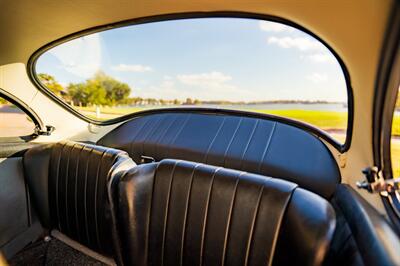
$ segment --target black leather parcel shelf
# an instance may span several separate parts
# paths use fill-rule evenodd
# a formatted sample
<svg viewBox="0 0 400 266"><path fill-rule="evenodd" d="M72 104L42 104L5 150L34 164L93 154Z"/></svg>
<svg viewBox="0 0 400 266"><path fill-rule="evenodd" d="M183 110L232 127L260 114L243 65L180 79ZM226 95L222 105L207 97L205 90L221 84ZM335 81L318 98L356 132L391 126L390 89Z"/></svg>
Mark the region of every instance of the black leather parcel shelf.
<svg viewBox="0 0 400 266"><path fill-rule="evenodd" d="M322 141L312 134L294 126L271 120L262 118L240 116L230 114L202 112L165 112L145 114L124 123L101 138L97 144L123 150L126 150L136 163L140 163L143 156L151 157L158 161L168 158L188 160L270 176L291 181L306 189L329 199L333 195L336 185L340 183L340 172L336 162L329 150Z"/></svg>

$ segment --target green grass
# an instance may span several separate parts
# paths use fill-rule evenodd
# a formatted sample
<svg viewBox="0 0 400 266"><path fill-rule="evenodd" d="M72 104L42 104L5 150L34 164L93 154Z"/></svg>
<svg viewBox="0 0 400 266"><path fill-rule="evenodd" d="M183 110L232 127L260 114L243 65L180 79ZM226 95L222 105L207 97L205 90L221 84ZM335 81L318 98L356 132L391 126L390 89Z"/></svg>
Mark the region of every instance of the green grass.
<svg viewBox="0 0 400 266"><path fill-rule="evenodd" d="M298 110L264 110L246 109L242 109L245 111L252 111L260 113L270 114L289 118L305 122L326 130L345 130L347 126L347 117L346 113L340 112L320 111ZM135 107L101 107L100 109L102 117L100 119L104 120L123 115L140 111L145 110L145 108ZM96 119L95 114L91 114L95 111L95 107L79 107L78 109L84 112L89 116Z"/></svg>
<svg viewBox="0 0 400 266"><path fill-rule="evenodd" d="M315 126L325 130L345 130L347 127L347 114L343 112L324 111L308 110L253 110L256 112L275 115L279 116L293 119L308 123Z"/></svg>
<svg viewBox="0 0 400 266"><path fill-rule="evenodd" d="M267 114L270 114L293 119L298 120L328 131L335 131L340 134L331 133L337 139L344 142L345 135L339 133L345 131L347 127L347 114L343 112L309 110L266 110L242 109L245 111L250 111ZM95 111L95 107L80 107L76 109L80 109L86 115L94 119L101 120L105 120L144 110L147 108L135 107L100 107L101 114L101 118L96 118ZM394 176L396 177L400 176L400 140L394 140L391 145L392 165ZM393 123L392 135L400 137L400 116L395 116Z"/></svg>
<svg viewBox="0 0 400 266"><path fill-rule="evenodd" d="M391 146L391 155L392 161L393 177L398 178L396 177L400 177L400 140L396 140L398 141L392 141Z"/></svg>

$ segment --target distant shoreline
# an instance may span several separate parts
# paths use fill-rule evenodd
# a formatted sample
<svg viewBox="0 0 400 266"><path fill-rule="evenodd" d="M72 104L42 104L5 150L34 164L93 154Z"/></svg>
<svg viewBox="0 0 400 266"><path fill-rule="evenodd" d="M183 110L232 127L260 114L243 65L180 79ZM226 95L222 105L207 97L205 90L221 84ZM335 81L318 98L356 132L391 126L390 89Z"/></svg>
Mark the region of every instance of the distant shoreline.
<svg viewBox="0 0 400 266"><path fill-rule="evenodd" d="M347 103L343 102L339 102L321 101L311 101L305 100L307 101L297 100L284 100L264 101L253 101L249 102L241 101L237 102L225 101L205 101L199 100L198 104L213 105L256 105L277 104L339 104L346 105L347 107ZM187 103L182 103L183 106Z"/></svg>

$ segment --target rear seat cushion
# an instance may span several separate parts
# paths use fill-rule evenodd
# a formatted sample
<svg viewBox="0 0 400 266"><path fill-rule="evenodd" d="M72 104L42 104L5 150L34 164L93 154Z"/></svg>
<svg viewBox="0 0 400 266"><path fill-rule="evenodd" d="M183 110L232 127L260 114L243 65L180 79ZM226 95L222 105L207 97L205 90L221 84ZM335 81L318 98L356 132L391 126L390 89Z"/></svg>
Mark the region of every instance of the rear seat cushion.
<svg viewBox="0 0 400 266"><path fill-rule="evenodd" d="M48 229L55 229L86 246L103 254L112 255L112 238L111 233L112 225L108 191L108 186L112 179L117 178L127 169L135 165L126 153L115 149L74 142L63 142L35 147L27 151L24 156L24 169L30 193L43 226Z"/></svg>
<svg viewBox="0 0 400 266"><path fill-rule="evenodd" d="M299 188L294 183L243 172L184 161L164 160L159 163L141 165L130 170L111 188L116 207L117 226L121 242L123 260L126 265L221 265L271 265L320 265L326 253L335 227L335 214L329 203L318 195Z"/></svg>

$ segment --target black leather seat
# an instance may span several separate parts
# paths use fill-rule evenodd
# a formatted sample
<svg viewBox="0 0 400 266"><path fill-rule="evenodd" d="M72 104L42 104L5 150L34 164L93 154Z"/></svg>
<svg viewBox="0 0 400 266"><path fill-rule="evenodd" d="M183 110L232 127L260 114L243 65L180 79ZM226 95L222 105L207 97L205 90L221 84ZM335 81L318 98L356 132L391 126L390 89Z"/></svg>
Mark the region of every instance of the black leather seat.
<svg viewBox="0 0 400 266"><path fill-rule="evenodd" d="M109 183L117 179L126 170L136 165L126 153L118 150L92 145L73 142L60 143L40 146L28 150L24 156L24 170L30 192L41 222L44 227L50 230L55 229L84 245L104 255L114 256L117 251L113 247L114 240L112 215L108 191Z"/></svg>
<svg viewBox="0 0 400 266"><path fill-rule="evenodd" d="M253 174L184 161L164 160L158 163L144 164L130 170L111 188L114 199L118 232L120 239L123 260L125 265L320 265L323 261L335 228L335 214L329 203L318 195L305 190L290 182Z"/></svg>

